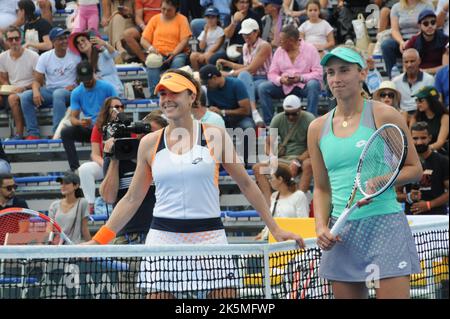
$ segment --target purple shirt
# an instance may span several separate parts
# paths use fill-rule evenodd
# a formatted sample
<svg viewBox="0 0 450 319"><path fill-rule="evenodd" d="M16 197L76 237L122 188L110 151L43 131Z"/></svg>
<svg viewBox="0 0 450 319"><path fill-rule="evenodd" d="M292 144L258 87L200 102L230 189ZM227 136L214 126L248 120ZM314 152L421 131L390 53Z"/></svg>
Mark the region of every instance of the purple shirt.
<svg viewBox="0 0 450 319"><path fill-rule="evenodd" d="M304 78L305 82L314 79L320 82L322 81L323 69L320 63L320 56L316 48L312 45L301 40L299 46L299 54L296 58L294 64L292 62L287 52L281 47L276 50L274 54L268 75L268 79L277 86L281 86L280 80L282 75L300 75ZM304 88L306 84L301 82L288 86L283 84L283 91L287 96L295 87Z"/></svg>

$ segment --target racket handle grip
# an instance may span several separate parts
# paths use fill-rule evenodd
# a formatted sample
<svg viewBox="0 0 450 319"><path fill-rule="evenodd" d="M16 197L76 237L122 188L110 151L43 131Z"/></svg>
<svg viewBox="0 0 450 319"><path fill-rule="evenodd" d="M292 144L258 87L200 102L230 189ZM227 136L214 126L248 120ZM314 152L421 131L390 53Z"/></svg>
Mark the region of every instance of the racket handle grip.
<svg viewBox="0 0 450 319"><path fill-rule="evenodd" d="M330 231L333 236L337 236L340 235L345 224L351 214L357 207L356 205L349 209L345 209L342 213L338 218L337 220Z"/></svg>

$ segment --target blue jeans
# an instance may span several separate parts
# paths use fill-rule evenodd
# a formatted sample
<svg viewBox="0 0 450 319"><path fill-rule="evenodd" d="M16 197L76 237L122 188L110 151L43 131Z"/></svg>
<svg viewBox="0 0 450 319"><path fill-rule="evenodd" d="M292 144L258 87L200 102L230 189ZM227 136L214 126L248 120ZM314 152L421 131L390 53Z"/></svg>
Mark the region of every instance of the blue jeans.
<svg viewBox="0 0 450 319"><path fill-rule="evenodd" d="M272 99L280 99L286 97L281 86L277 86L270 81L267 81L259 85L258 90L259 97L260 103L263 113L263 117L266 125L270 125L270 123L274 114L274 109ZM289 93L303 98L307 97L307 111L317 116L318 103L321 87L320 82L314 79L308 81L306 85L303 89L296 87Z"/></svg>
<svg viewBox="0 0 450 319"><path fill-rule="evenodd" d="M397 58L401 57L402 55L399 48L399 45L394 39L390 38L382 42L381 47L384 63L385 61L386 70L388 77L391 78L391 73L392 67L397 64L396 63Z"/></svg>
<svg viewBox="0 0 450 319"><path fill-rule="evenodd" d="M266 80L267 82L267 76L257 75L254 76L249 73L250 72L244 71L240 73L239 73L238 77L244 84L248 93L250 101L252 102L256 102L256 93L258 88L260 84L265 82Z"/></svg>
<svg viewBox="0 0 450 319"><path fill-rule="evenodd" d="M11 168L10 164L6 160L0 159L0 174L7 174L11 173Z"/></svg>
<svg viewBox="0 0 450 319"><path fill-rule="evenodd" d="M152 96L154 96L154 90L160 79L160 74L166 70L170 68L177 69L182 67L187 64L186 63L186 59L187 57L185 53L180 53L173 58L170 64L171 65L164 64L159 68L147 68L148 85L151 97Z"/></svg>
<svg viewBox="0 0 450 319"><path fill-rule="evenodd" d="M71 91L62 88L54 89L50 89L43 87L40 88L40 93L43 99L43 102L40 108L45 107L53 107L53 131L54 133L59 123L65 115L66 107L70 102ZM24 118L28 136L29 135L39 136L40 132L37 120L36 111L36 107L33 101L33 94L32 90L28 90L20 95L21 106Z"/></svg>

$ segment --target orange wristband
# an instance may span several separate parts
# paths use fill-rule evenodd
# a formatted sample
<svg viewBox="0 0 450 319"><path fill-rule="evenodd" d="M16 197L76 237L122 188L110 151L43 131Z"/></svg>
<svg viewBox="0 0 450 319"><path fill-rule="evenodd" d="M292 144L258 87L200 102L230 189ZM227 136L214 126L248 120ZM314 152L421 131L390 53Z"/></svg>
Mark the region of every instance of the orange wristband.
<svg viewBox="0 0 450 319"><path fill-rule="evenodd" d="M97 242L102 245L106 245L107 244L116 237L116 233L110 229L105 226L102 226L96 234L94 235L93 240Z"/></svg>
<svg viewBox="0 0 450 319"><path fill-rule="evenodd" d="M429 210L431 210L431 202L429 201L426 202L427 208Z"/></svg>

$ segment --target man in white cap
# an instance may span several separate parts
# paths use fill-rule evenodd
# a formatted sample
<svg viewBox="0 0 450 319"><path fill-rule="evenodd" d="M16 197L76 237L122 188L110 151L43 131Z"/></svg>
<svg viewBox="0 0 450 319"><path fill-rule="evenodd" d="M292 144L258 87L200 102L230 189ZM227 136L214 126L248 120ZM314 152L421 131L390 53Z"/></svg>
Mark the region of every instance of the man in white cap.
<svg viewBox="0 0 450 319"><path fill-rule="evenodd" d="M300 180L298 188L306 194L309 190L312 177L312 168L309 154L307 148L307 133L310 123L316 118L313 114L301 109L301 103L300 98L295 95L288 95L283 102L283 107L284 111L274 115L269 128L278 130L278 136L269 136L267 143L268 147L269 155L278 155L278 161L284 162L290 165L292 177L301 174ZM270 165L267 163L257 163L253 167L256 180L266 200L270 203L271 192L271 188L266 175L261 174L261 169ZM273 148L275 141L279 136L278 153Z"/></svg>

